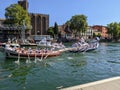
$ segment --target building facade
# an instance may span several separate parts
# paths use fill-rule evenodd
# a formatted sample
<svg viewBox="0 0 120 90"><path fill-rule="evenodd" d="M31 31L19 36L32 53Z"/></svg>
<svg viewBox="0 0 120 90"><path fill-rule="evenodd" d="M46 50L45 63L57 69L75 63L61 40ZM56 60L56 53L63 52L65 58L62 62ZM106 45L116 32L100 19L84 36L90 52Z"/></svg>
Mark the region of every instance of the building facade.
<svg viewBox="0 0 120 90"><path fill-rule="evenodd" d="M47 14L30 13L28 12L29 16L30 16L31 20L32 29L28 32L25 32L26 38L30 36L30 37L34 36L38 35L36 36L41 35L46 35L47 33L47 31L49 27L49 15ZM16 39L17 37L17 39L21 37L19 32L22 28L17 27L13 25L5 25L3 24L5 20L6 19L0 19L0 42L6 42L8 39L9 38L11 39L15 37ZM28 8L29 5L28 0L19 0L18 3L20 5L26 10L28 11Z"/></svg>
<svg viewBox="0 0 120 90"><path fill-rule="evenodd" d="M70 28L70 27L65 24L61 25L58 26L59 32L61 32L61 35L64 36L71 38L75 37L74 36L71 29ZM93 37L94 30L93 30L92 26L88 26L86 31L83 33L81 31L80 35L82 35L86 40L89 36Z"/></svg>
<svg viewBox="0 0 120 90"><path fill-rule="evenodd" d="M31 35L46 35L47 33L47 31L49 27L49 16L45 14L41 14L29 13L29 14L31 18L31 24L32 26Z"/></svg>
<svg viewBox="0 0 120 90"><path fill-rule="evenodd" d="M20 4L24 9L25 10L29 11L28 10L29 5L28 0L19 0L18 2L19 6Z"/></svg>
<svg viewBox="0 0 120 90"><path fill-rule="evenodd" d="M104 26L98 25L94 25L93 27L92 25L93 31L96 35L100 34L102 39L104 39L108 37L107 30L108 29Z"/></svg>
<svg viewBox="0 0 120 90"><path fill-rule="evenodd" d="M43 14L33 13L29 13L29 15L31 19L32 30L31 30L30 34L33 35L46 35L47 33L47 31L49 27L49 15L47 14ZM18 3L20 5L26 10L28 11L28 7L29 5L28 0L19 0Z"/></svg>

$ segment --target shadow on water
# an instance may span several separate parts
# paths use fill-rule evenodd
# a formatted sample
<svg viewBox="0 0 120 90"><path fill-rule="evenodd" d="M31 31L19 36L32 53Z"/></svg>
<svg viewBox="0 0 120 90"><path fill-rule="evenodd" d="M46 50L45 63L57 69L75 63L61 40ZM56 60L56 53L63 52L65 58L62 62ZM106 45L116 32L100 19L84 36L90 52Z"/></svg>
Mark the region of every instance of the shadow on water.
<svg viewBox="0 0 120 90"><path fill-rule="evenodd" d="M110 63L120 64L120 60L119 62L117 61L106 61Z"/></svg>

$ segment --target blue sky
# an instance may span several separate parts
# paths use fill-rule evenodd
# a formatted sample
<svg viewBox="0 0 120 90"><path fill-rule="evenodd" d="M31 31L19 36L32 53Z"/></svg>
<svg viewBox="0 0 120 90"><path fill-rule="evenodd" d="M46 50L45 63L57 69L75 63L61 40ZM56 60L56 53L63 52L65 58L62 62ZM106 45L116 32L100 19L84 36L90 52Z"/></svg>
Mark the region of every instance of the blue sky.
<svg viewBox="0 0 120 90"><path fill-rule="evenodd" d="M112 22L120 22L120 0L28 0L29 4L29 12L33 13L48 14L49 14L49 21L50 25L48 26L53 26L56 21L58 25L62 25L63 24L73 16L76 15L81 14L85 14L83 15L87 16L87 21L89 25L104 25L104 26ZM9 6L11 4L17 3L18 0L0 0L0 18L4 18L5 8Z"/></svg>

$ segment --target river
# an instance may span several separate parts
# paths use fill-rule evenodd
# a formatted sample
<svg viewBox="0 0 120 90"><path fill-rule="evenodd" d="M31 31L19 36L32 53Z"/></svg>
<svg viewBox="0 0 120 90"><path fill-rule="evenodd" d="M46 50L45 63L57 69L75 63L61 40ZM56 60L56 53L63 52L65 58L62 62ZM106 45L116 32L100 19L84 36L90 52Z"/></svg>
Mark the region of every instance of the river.
<svg viewBox="0 0 120 90"><path fill-rule="evenodd" d="M56 90L61 87L63 88L86 83L103 79L111 77L119 76L120 74L120 43L100 43L100 45L98 49L94 51L81 53L75 53L65 52L63 53L59 56L51 58L48 58L42 61L38 61L37 63L34 63L34 60L31 60L32 63L26 63L25 60L21 60L20 63L20 65L17 65L14 61L16 60L14 59L5 59L3 53L0 52L0 90Z"/></svg>

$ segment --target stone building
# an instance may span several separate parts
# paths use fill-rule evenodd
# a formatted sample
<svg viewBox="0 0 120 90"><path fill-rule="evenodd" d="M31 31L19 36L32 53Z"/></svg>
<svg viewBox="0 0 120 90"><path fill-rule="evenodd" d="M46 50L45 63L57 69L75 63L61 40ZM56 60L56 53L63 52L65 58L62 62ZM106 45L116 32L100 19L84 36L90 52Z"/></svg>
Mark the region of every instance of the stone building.
<svg viewBox="0 0 120 90"><path fill-rule="evenodd" d="M49 15L45 14L31 13L29 13L29 14L31 18L32 29L30 34L33 35L46 35L47 31L49 27ZM20 5L26 10L28 10L28 6L29 6L28 0L19 0L18 3Z"/></svg>
<svg viewBox="0 0 120 90"><path fill-rule="evenodd" d="M45 14L41 14L29 13L29 14L31 18L31 22L32 26L31 35L46 35L47 31L49 27L49 16Z"/></svg>
<svg viewBox="0 0 120 90"><path fill-rule="evenodd" d="M26 32L26 39L28 36L32 36L30 37L35 36L46 35L47 33L47 31L49 27L49 15L47 14L31 13L28 12L29 16L30 16L31 20L32 29L28 32ZM19 29L18 31L18 27L17 29L16 26L5 25L3 24L5 20L6 19L1 19L0 17L0 42L6 42L8 38L12 38L11 39L14 37L18 38L18 34L20 37L20 33L18 33ZM26 10L28 11L28 7L29 5L28 0L19 0L18 3L20 5Z"/></svg>
<svg viewBox="0 0 120 90"><path fill-rule="evenodd" d="M26 10L28 11L28 7L29 5L28 0L19 0L18 3L20 5Z"/></svg>

